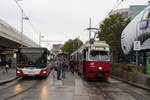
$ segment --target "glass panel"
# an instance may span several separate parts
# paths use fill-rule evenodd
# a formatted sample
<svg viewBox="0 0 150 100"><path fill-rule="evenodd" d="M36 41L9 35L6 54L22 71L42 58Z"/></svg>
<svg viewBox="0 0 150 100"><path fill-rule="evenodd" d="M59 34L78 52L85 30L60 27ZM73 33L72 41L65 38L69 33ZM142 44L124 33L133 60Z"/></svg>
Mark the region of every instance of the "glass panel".
<svg viewBox="0 0 150 100"><path fill-rule="evenodd" d="M108 61L109 59L108 52L106 51L97 51L93 50L91 51L89 56L90 60L95 61Z"/></svg>
<svg viewBox="0 0 150 100"><path fill-rule="evenodd" d="M46 50L43 50L39 49L41 50L37 49L20 49L20 51L17 55L17 61L18 67L22 67L20 68L27 67L34 67L41 68L45 68L47 63L47 54Z"/></svg>

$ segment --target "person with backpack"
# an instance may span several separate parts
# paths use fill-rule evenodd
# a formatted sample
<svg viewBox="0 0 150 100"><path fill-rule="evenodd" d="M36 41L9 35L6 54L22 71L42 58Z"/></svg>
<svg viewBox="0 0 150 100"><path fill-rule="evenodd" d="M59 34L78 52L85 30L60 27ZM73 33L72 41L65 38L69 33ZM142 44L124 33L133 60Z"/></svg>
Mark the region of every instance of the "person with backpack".
<svg viewBox="0 0 150 100"><path fill-rule="evenodd" d="M65 58L62 64L62 78L65 78L67 67L66 61Z"/></svg>
<svg viewBox="0 0 150 100"><path fill-rule="evenodd" d="M74 76L74 64L72 59L70 62L70 70Z"/></svg>

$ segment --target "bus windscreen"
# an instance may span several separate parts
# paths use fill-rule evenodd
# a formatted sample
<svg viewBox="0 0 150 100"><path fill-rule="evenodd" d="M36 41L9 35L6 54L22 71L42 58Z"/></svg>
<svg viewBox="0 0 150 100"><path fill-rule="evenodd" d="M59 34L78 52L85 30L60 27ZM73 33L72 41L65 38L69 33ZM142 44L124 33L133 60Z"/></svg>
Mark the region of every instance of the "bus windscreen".
<svg viewBox="0 0 150 100"><path fill-rule="evenodd" d="M35 50L31 49L27 50L28 49L21 49L17 56L18 56L18 60L17 61L18 67L22 68L27 67L31 67L42 68L46 67L47 61L47 55L46 51L42 50L37 50L33 49Z"/></svg>

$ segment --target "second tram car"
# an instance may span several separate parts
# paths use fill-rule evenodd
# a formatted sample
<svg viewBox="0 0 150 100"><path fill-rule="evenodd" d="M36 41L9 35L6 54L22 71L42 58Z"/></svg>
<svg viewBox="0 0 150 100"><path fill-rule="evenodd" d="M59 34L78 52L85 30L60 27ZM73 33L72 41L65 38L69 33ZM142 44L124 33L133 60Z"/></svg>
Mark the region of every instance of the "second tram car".
<svg viewBox="0 0 150 100"><path fill-rule="evenodd" d="M104 41L97 41L92 44L87 43L85 44L77 50L71 54L71 58L74 62L74 66L76 71L81 74L86 78L101 78L99 77L107 79L109 76L110 78L110 66L109 49L109 45Z"/></svg>

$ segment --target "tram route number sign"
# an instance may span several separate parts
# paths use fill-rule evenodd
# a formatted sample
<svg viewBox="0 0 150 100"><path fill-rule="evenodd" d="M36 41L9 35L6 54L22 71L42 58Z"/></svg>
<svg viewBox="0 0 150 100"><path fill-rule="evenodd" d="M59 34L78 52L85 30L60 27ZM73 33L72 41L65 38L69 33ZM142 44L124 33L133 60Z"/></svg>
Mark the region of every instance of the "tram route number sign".
<svg viewBox="0 0 150 100"><path fill-rule="evenodd" d="M134 41L134 51L140 51L141 47L141 45L140 41Z"/></svg>

